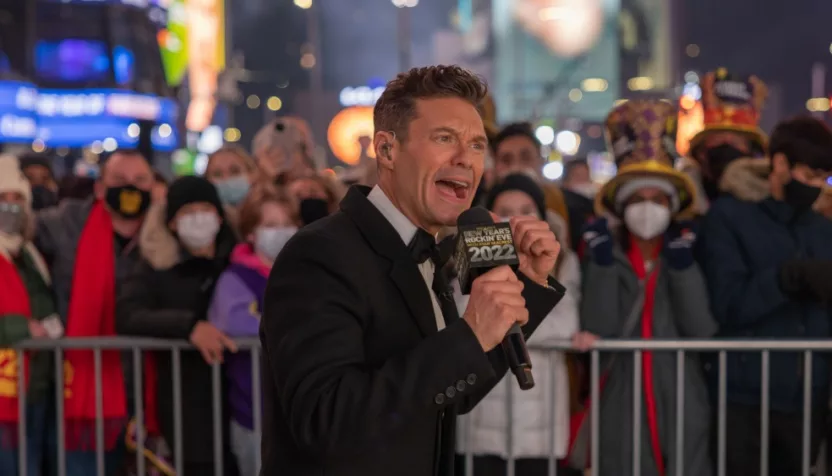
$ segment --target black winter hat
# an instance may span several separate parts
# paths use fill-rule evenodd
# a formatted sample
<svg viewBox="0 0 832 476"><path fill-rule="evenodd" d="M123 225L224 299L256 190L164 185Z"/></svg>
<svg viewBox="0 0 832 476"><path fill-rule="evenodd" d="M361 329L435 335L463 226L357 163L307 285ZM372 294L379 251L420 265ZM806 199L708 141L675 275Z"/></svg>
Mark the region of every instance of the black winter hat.
<svg viewBox="0 0 832 476"><path fill-rule="evenodd" d="M511 174L506 176L503 180L493 186L489 192L486 199L486 208L492 210L497 197L504 192L512 190L520 191L530 196L536 205L540 214L541 219L546 219L546 213L545 196L541 187L530 177L524 174Z"/></svg>
<svg viewBox="0 0 832 476"><path fill-rule="evenodd" d="M166 223L170 223L180 209L186 205L198 202L205 202L215 206L220 217L224 217L223 208L217 191L214 185L204 178L195 176L184 176L175 180L169 187L167 193Z"/></svg>

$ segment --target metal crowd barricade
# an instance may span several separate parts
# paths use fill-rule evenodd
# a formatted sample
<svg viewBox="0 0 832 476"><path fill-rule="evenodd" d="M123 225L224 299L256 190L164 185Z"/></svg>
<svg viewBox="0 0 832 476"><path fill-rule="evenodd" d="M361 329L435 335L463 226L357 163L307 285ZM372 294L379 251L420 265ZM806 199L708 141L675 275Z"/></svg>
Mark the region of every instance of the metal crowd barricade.
<svg viewBox="0 0 832 476"><path fill-rule="evenodd" d="M101 387L102 377L102 351L109 350L128 351L132 352L133 376L133 398L135 402L136 440L135 462L137 475L146 475L144 419L142 356L143 351L171 351L173 387L174 433L173 450L173 460L177 476L184 476L183 465L182 395L181 384L181 351L194 349L191 344L183 341L145 338L112 337L108 338L69 338L54 340L28 340L16 346L18 369L18 436L19 476L28 476L25 462L27 453L26 426L26 392L23 351L54 351L57 461L58 476L66 476L66 450L65 446L63 364L65 350L92 350L94 358L96 429L96 476L110 476L105 473L103 406L104 391ZM222 435L223 417L222 413L220 364L213 364L212 369L212 397L214 474L223 475L224 457ZM258 338L236 339L238 351L250 351L252 356L254 430L259 434L262 430L262 422L260 342ZM259 444L255 449L257 461L261 460Z"/></svg>
<svg viewBox="0 0 832 476"><path fill-rule="evenodd" d="M811 448L812 372L813 352L832 352L832 340L616 340L598 340L590 352L590 406L589 415L591 428L590 461L589 475L598 476L599 455L600 353L605 352L632 352L634 365L633 380L633 448L632 475L641 475L641 433L642 429L641 364L643 351L676 352L676 415L674 443L677 456L674 468L666 468L670 476L685 476L684 449L685 352L718 352L717 435L716 476L726 476L726 450L727 352L761 352L761 387L760 476L769 476L769 410L770 352L804 352L803 377L802 468L801 475L806 476L812 474ZM515 459L513 443L513 399L517 390L512 378L507 387L506 470L507 476L515 476ZM555 413L553 409L549 423L550 439L548 462L548 476L558 476L558 467ZM474 456L470 444L473 421L468 417L463 426L463 439L465 443L465 476L475 476L473 465ZM530 345L530 349L548 352L554 370L555 351L573 351L570 340L560 340L544 346ZM556 380L552 377L550 393L555 398Z"/></svg>
<svg viewBox="0 0 832 476"><path fill-rule="evenodd" d="M590 374L591 476L598 476L599 448L599 365L601 352L632 352L634 361L634 377L633 474L640 474L641 396L641 360L643 351L675 352L677 357L675 446L677 454L684 455L684 361L686 352L718 352L718 371L717 476L726 476L726 352L761 352L761 437L760 453L761 475L768 476L769 398L770 352L804 352L804 391L802 475L809 476L811 467L810 442L811 434L812 362L813 352L832 352L832 340L801 341L789 340L715 340L599 340L590 352ZM19 406L19 461L26 462L26 393L23 350L54 351L58 476L66 476L66 453L64 437L63 392L63 369L64 351L69 349L92 350L94 357L96 417L96 476L110 476L105 474L102 372L102 350L131 351L133 366L133 392L137 430L135 455L137 474L146 475L142 363L142 351L171 351L173 387L174 433L173 458L177 476L203 476L183 474L181 352L194 349L188 342L143 338L113 337L109 338L77 338L54 340L28 340L16 346L18 370ZM215 474L223 475L221 376L219 364L214 364L212 371L213 445ZM236 339L239 351L251 351L252 364L254 432L262 435L260 344L258 338ZM508 452L507 475L515 476L512 434L513 395L516 391L511 381L508 386L506 447ZM554 410L549 423L552 439L548 459L550 476L558 475ZM553 360L555 351L571 351L571 341L561 340L546 346L530 346L536 350L548 351ZM466 447L466 476L473 476L473 453ZM675 468L669 468L674 476L684 476L684 458L677 458ZM28 476L26 465L21 463L18 476ZM556 379L549 379L552 383L551 394L555 395ZM470 435L471 427L469 419L464 430ZM256 457L260 461L260 446L255 449Z"/></svg>

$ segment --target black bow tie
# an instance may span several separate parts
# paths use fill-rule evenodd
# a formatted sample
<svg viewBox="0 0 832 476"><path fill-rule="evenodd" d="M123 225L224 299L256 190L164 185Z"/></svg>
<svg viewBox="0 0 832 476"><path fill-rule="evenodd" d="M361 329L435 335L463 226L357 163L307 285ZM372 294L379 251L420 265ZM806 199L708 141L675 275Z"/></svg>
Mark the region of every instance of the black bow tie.
<svg viewBox="0 0 832 476"><path fill-rule="evenodd" d="M421 264L430 259L432 260L437 269L442 268L448 260L452 254L454 241L453 236L449 236L437 243L434 237L422 229L418 229L415 235L408 246L411 255L417 264Z"/></svg>

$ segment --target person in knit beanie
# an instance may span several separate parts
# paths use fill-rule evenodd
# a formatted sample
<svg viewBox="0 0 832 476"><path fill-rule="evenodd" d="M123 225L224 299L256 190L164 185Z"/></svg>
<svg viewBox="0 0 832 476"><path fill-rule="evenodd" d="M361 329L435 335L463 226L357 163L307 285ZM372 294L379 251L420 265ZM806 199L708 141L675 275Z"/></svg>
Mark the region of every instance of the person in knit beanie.
<svg viewBox="0 0 832 476"><path fill-rule="evenodd" d="M20 169L17 157L0 154L0 474L18 474L19 468L25 463L29 474L38 475L43 454L46 429L51 424L46 417L48 398L50 394L51 358L48 353L24 354L29 370L29 382L26 394L27 429L27 462L19 462L17 444L18 418L18 353L10 348L24 340L34 338L57 338L63 334L52 293L50 276L43 258L31 243L32 195L30 184Z"/></svg>

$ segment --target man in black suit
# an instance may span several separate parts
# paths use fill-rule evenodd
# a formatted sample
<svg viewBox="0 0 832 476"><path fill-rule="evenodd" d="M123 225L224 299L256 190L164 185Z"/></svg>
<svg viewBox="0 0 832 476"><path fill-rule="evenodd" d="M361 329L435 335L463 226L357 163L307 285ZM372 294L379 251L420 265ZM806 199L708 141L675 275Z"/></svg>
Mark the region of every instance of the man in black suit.
<svg viewBox="0 0 832 476"><path fill-rule="evenodd" d="M486 86L473 74L453 65L412 69L390 82L374 109L375 136L373 145L378 158L379 184L373 189L353 187L342 202L340 211L301 230L281 251L268 282L260 332L264 356L264 410L262 475L321 476L452 476L456 415L470 410L507 372L507 362L500 343L511 325L520 322L527 338L563 295L563 287L548 276L561 249L546 223L526 217L511 221L520 263L518 274L503 265L474 280L470 301L462 319L457 315L434 238L443 226L455 225L458 215L469 207L483 171L487 142L478 108L486 93Z"/></svg>

